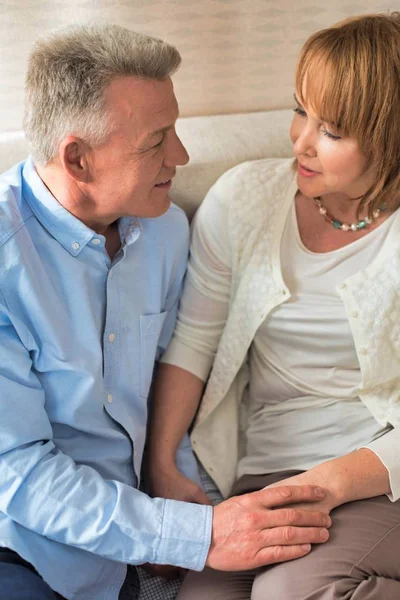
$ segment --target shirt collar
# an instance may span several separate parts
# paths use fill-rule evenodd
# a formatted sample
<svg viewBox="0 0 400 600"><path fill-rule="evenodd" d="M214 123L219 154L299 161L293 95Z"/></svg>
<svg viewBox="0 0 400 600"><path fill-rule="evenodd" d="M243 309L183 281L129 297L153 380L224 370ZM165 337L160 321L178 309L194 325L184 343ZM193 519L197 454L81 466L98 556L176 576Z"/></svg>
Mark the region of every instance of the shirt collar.
<svg viewBox="0 0 400 600"><path fill-rule="evenodd" d="M85 246L96 234L81 221L73 215L60 204L47 188L37 173L31 157L29 157L24 166L22 176L23 194L31 209L39 221L60 244L73 256L77 256Z"/></svg>
<svg viewBox="0 0 400 600"><path fill-rule="evenodd" d="M32 211L43 226L72 256L78 256L84 247L94 238L104 238L91 229L61 205L51 193L39 176L35 168L32 157L29 157L24 166L22 176L23 194ZM139 237L142 227L139 219L135 217L124 217L118 220L118 226L122 245L130 245Z"/></svg>
<svg viewBox="0 0 400 600"><path fill-rule="evenodd" d="M121 240L121 246L129 245L135 241L139 236L142 229L141 223L139 219L135 217L121 217L118 222L118 228Z"/></svg>

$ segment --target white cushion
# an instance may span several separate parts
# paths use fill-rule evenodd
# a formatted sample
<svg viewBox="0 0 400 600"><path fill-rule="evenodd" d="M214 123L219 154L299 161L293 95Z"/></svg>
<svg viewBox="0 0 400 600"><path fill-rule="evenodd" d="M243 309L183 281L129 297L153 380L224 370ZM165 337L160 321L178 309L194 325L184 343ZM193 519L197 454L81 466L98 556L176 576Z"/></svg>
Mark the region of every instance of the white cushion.
<svg viewBox="0 0 400 600"><path fill-rule="evenodd" d="M291 145L288 135L292 113L291 109L272 111L215 116L188 117L179 119L177 123L177 132L188 151L190 158L188 165L178 169L171 192L172 199L185 210L190 219L210 187L224 172L237 164L249 160L270 157L291 157ZM0 173L25 158L28 152L22 131L0 133Z"/></svg>
<svg viewBox="0 0 400 600"><path fill-rule="evenodd" d="M225 171L242 162L261 158L286 157L292 156L292 145L289 138L289 130L293 111L283 110L215 116L204 116L178 119L176 130L191 158L187 166L178 168L170 196L191 218L208 190Z"/></svg>

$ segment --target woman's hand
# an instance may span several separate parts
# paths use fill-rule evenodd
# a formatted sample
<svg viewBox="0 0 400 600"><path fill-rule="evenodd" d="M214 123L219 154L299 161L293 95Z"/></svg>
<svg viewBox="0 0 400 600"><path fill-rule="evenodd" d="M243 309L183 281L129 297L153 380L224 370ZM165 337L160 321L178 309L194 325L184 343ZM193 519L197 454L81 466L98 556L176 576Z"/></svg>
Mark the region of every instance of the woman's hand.
<svg viewBox="0 0 400 600"><path fill-rule="evenodd" d="M377 455L368 448L361 448L343 456L329 460L314 467L310 470L267 487L276 487L284 484L293 485L302 485L306 484L317 485L325 489L327 493L325 498L320 502L314 503L313 510L323 510L328 513L335 508L346 503L391 493L388 470ZM309 511L313 506L309 504L301 507Z"/></svg>
<svg viewBox="0 0 400 600"><path fill-rule="evenodd" d="M183 475L175 466L171 466L168 470L164 471L153 472L149 474L148 481L149 492L152 497L158 497L189 502L200 504L212 504L210 500L200 486Z"/></svg>
<svg viewBox="0 0 400 600"><path fill-rule="evenodd" d="M342 503L340 499L336 495L330 488L329 483L323 473L318 470L318 467L305 472L285 479L270 485L265 488L266 489L289 485L291 486L312 485L317 485L323 488L326 492L325 497L319 501L305 504L297 504L296 508L307 510L319 511L329 515L331 511Z"/></svg>

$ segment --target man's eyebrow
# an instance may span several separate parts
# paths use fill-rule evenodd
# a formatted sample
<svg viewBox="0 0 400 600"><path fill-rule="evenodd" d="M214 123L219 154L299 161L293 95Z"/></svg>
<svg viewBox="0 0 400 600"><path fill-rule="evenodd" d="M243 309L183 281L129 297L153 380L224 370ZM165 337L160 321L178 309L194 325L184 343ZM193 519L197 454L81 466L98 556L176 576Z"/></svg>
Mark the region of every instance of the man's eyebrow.
<svg viewBox="0 0 400 600"><path fill-rule="evenodd" d="M149 133L148 138L151 138L155 136L170 130L174 128L175 126L175 122L168 125L164 127ZM178 119L179 117L179 112L177 117Z"/></svg>
<svg viewBox="0 0 400 600"><path fill-rule="evenodd" d="M174 125L170 125L156 130L148 134L148 138L149 136L150 138L165 132L173 128Z"/></svg>

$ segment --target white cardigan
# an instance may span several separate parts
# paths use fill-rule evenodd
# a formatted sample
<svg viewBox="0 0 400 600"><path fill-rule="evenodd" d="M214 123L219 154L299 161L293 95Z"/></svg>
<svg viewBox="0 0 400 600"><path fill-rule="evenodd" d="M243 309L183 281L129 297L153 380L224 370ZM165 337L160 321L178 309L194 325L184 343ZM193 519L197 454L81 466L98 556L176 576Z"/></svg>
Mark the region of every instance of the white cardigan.
<svg viewBox="0 0 400 600"><path fill-rule="evenodd" d="M217 202L226 214L227 236L230 242L231 267L230 310L220 341L213 366L191 436L193 448L201 462L225 496L229 493L236 476L237 463L244 449L244 433L247 421L243 393L248 381L247 352L258 328L272 309L289 298L290 294L283 280L280 265L280 245L286 218L297 189L293 160L271 159L245 163L227 172L210 191L199 210L196 219L205 228L213 212L212 205ZM397 219L377 257L368 267L340 284L337 290L343 301L349 320L360 365L362 379L358 395L378 422L384 426L388 423L396 427L400 422L400 219ZM199 269L196 255L192 254L188 269L188 276L195 287L200 291L209 287L206 273ZM175 336L164 360L173 363L174 343L179 344L180 326L179 322ZM393 449L392 464L400 463L400 437Z"/></svg>

